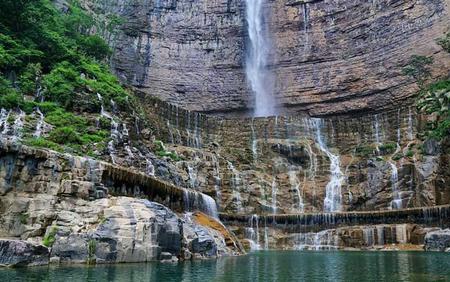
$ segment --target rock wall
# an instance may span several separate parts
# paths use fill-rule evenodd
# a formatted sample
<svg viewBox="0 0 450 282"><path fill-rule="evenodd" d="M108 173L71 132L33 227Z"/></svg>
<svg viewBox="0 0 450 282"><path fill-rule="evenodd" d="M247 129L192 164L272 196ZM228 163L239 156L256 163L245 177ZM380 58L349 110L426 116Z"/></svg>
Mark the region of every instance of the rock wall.
<svg viewBox="0 0 450 282"><path fill-rule="evenodd" d="M305 116L244 119L227 119L186 111L159 101L146 100L149 118L158 125L155 133L157 138L166 142L169 149L177 152L184 159L177 165L178 171L189 187L214 197L223 211L249 214L315 212L324 210L327 186L331 180L331 154L338 157L342 178L340 190L342 210L380 210L393 209L395 203L403 208L448 204L450 200L443 177L449 167L444 163L449 154L432 140L424 142L419 139L423 118L410 107L378 114L368 114L355 117L339 117L316 119ZM327 148L328 152L321 148L320 143Z"/></svg>
<svg viewBox="0 0 450 282"><path fill-rule="evenodd" d="M338 1L334 0L300 1L277 0L266 2L264 9L273 47L270 53L270 67L276 78L274 94L278 103L284 107L283 111L306 111L313 115L326 115L378 110L395 106L411 97L418 90L414 83L401 73L411 55L425 55L434 57L433 74L437 76L445 74L450 64L450 58L434 41L448 31L450 16L448 3L444 0L411 0L403 1L379 0L375 1L353 0ZM253 99L246 81L244 68L248 35L246 29L245 2L238 0L193 1L189 0L90 1L84 0L84 6L94 14L100 23L98 32L108 39L115 52L111 63L114 70L122 80L143 89L146 93L190 110L220 113L244 111L252 107ZM111 25L114 19L121 25Z"/></svg>
<svg viewBox="0 0 450 282"><path fill-rule="evenodd" d="M39 265L51 263L104 263L143 262L155 260L171 260L198 258L208 258L226 255L237 255L242 253L240 246L231 233L215 219L203 214L195 216L208 219L201 221L191 219L191 214L182 214L188 205L191 209L210 211L209 206L205 206L199 193L176 187L150 176L106 163L40 149L31 148L11 143L2 143L0 150L0 253L0 264L12 266ZM186 194L197 199L186 203ZM165 206L169 206L181 214L176 214Z"/></svg>

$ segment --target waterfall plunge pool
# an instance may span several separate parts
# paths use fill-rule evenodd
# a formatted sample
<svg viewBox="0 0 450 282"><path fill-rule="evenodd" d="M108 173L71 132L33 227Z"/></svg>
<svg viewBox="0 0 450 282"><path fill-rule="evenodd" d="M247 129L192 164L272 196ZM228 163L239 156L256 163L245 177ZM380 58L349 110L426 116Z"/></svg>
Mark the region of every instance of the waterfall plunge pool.
<svg viewBox="0 0 450 282"><path fill-rule="evenodd" d="M326 251L314 252L284 251L258 251L245 256L237 257L227 257L214 260L210 260L174 263L161 263L106 265L91 266L32 267L25 269L0 269L0 276L2 281L94 281L164 281L446 281L450 280L450 255L446 253L418 252L360 252Z"/></svg>

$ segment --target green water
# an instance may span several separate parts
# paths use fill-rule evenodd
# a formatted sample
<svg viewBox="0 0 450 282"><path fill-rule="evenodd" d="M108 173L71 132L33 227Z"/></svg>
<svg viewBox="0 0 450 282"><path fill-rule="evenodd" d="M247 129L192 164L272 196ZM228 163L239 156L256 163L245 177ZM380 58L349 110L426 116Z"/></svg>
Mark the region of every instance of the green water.
<svg viewBox="0 0 450 282"><path fill-rule="evenodd" d="M274 251L272 252L260 252L241 257L232 257L215 260L199 261L174 264L160 263L115 265L90 267L77 266L65 267L41 267L25 269L0 269L0 281L66 281L174 281L199 281L203 282L212 281L450 281L450 254L442 253L400 252L284 252Z"/></svg>

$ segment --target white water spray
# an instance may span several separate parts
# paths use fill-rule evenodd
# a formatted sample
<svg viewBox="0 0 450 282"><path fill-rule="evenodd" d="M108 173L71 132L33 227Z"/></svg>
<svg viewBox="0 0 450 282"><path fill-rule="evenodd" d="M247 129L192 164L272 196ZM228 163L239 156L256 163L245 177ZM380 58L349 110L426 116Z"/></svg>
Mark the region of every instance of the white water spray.
<svg viewBox="0 0 450 282"><path fill-rule="evenodd" d="M326 154L330 160L330 166L331 178L329 182L326 187L326 196L324 202L324 208L325 212L337 212L341 210L342 200L341 188L344 180L344 176L341 170L340 165L340 160L339 155L334 155L329 149L324 141L321 133L321 129L323 125L323 120L319 119L312 119L312 122L315 127L316 131L316 138L319 145L320 150Z"/></svg>
<svg viewBox="0 0 450 282"><path fill-rule="evenodd" d="M248 31L250 42L246 63L246 72L247 78L250 83L252 91L255 96L255 116L269 116L275 114L273 91L273 80L270 73L267 68L269 55L270 43L267 34L267 26L263 19L263 8L264 0L246 0L246 8Z"/></svg>

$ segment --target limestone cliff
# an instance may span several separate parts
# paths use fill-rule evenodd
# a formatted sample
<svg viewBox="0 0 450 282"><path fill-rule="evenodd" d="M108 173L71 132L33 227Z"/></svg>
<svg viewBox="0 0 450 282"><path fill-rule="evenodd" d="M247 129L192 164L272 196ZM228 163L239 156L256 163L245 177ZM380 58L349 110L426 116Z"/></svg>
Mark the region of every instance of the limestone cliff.
<svg viewBox="0 0 450 282"><path fill-rule="evenodd" d="M450 63L450 57L437 46L435 40L447 31L450 23L449 4L444 0L373 1L355 0L336 1L332 0L304 1L275 0L266 2L265 12L273 47L270 53L270 68L276 76L275 95L278 103L290 112L302 110L314 115L326 115L365 111L377 111L388 108L413 96L417 89L413 81L402 75L402 69L412 54L434 56L433 75L438 76L446 73ZM239 0L217 1L160 0L118 1L85 1L85 7L98 15L99 22L108 23L114 15L121 17L120 25L98 31L109 40L115 51L111 64L116 73L125 81L141 88L148 94L191 110L207 112L226 112L241 111L252 107L253 99L246 82L244 68L248 37L246 30L245 2Z"/></svg>

